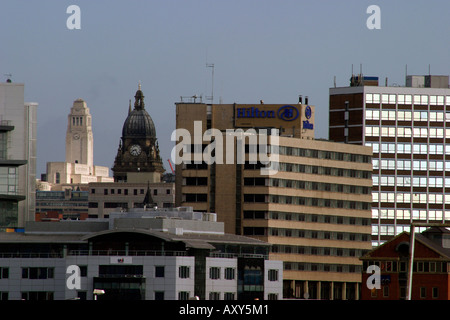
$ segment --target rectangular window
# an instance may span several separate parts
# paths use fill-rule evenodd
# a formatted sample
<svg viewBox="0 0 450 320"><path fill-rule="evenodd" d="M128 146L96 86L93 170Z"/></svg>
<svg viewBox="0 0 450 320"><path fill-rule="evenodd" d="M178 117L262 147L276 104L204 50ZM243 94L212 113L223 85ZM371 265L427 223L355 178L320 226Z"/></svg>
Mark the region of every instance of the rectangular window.
<svg viewBox="0 0 450 320"><path fill-rule="evenodd" d="M179 278L189 278L190 276L190 267L188 266L180 266L179 269Z"/></svg>
<svg viewBox="0 0 450 320"><path fill-rule="evenodd" d="M235 268L228 267L226 268L225 269L225 279L228 280L234 280L235 278Z"/></svg>
<svg viewBox="0 0 450 320"><path fill-rule="evenodd" d="M7 267L0 267L0 279L5 279L9 278L9 268Z"/></svg>
<svg viewBox="0 0 450 320"><path fill-rule="evenodd" d="M224 300L235 300L235 293L231 292L225 292L224 295Z"/></svg>
<svg viewBox="0 0 450 320"><path fill-rule="evenodd" d="M220 268L218 267L210 267L209 273L210 279L220 279Z"/></svg>
<svg viewBox="0 0 450 320"><path fill-rule="evenodd" d="M189 298L190 293L186 291L181 291L179 292L178 293L178 300L188 300Z"/></svg>
<svg viewBox="0 0 450 320"><path fill-rule="evenodd" d="M54 268L50 267L49 268L45 267L31 267L29 268L22 268L22 279L50 279L54 278Z"/></svg>
<svg viewBox="0 0 450 320"><path fill-rule="evenodd" d="M220 292L210 292L209 296L209 300L220 300Z"/></svg>
<svg viewBox="0 0 450 320"><path fill-rule="evenodd" d="M278 281L278 270L276 269L271 269L269 270L268 271L268 280L271 281Z"/></svg>
<svg viewBox="0 0 450 320"><path fill-rule="evenodd" d="M165 267L163 266L155 266L155 277L164 277L165 275Z"/></svg>

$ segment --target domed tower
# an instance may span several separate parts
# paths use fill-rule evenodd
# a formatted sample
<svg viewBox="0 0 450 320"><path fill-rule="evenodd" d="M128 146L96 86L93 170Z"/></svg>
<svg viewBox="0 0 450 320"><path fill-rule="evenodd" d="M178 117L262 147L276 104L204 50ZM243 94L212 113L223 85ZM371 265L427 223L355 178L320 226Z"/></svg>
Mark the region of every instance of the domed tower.
<svg viewBox="0 0 450 320"><path fill-rule="evenodd" d="M133 182L135 183L160 182L162 173L165 171L160 156L155 127L152 119L145 109L144 97L140 84L135 96L134 110L131 110L131 99L130 102L128 116L124 123L122 131L122 136L112 170L115 182Z"/></svg>

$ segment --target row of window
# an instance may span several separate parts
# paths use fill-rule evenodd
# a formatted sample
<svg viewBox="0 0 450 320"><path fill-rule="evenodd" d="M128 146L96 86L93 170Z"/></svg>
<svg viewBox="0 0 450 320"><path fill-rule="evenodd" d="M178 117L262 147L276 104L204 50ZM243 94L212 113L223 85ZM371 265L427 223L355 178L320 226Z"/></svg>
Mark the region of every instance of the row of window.
<svg viewBox="0 0 450 320"><path fill-rule="evenodd" d="M398 209L389 208L391 209L383 208L379 209L375 207L372 211L372 218L376 219L380 218L385 219L401 219L410 220L411 218L414 220L444 220L450 220L450 211L447 211L431 209L426 210L424 209L404 209L396 208Z"/></svg>
<svg viewBox="0 0 450 320"><path fill-rule="evenodd" d="M369 210L371 207L371 203L367 202L340 200L333 199L313 198L292 196L278 195L268 195L268 200L267 202L281 204L300 205L317 207L332 208L338 208L360 210ZM261 196L265 197L265 195L254 194L244 194L244 202L265 202L267 201L260 201L262 197Z"/></svg>
<svg viewBox="0 0 450 320"><path fill-rule="evenodd" d="M441 95L422 95L400 94L388 94L370 93L366 93L365 98L366 103L380 104L378 103L387 104L403 104L426 105L444 105L445 96ZM450 96L446 97L447 105L450 101Z"/></svg>
<svg viewBox="0 0 450 320"><path fill-rule="evenodd" d="M366 270L371 265L375 265L380 268L382 273L408 272L408 261L388 261L364 260L363 263L363 269ZM417 260L419 261L414 261L413 268L413 272L424 273L446 273L450 271L450 264L446 262L424 261Z"/></svg>
<svg viewBox="0 0 450 320"><path fill-rule="evenodd" d="M428 187L435 188L450 187L450 178L434 177L425 177L427 176L422 177L414 176L416 177L406 176L383 176L379 177L374 175L372 178L374 186L388 186L395 187L393 186L402 187L412 187L410 186L419 187Z"/></svg>
<svg viewBox="0 0 450 320"><path fill-rule="evenodd" d="M410 137L419 138L450 138L450 129L435 128L417 127L413 128L409 127L388 127L384 126L380 128L379 126L365 126L365 136L386 137L399 137L412 138Z"/></svg>
<svg viewBox="0 0 450 320"><path fill-rule="evenodd" d="M450 204L450 195L439 193L430 193L408 192L377 192L373 191L372 194L372 199L374 203L379 202L385 203L386 202L395 203L393 202L401 203L405 203L412 204L416 203L427 204Z"/></svg>
<svg viewBox="0 0 450 320"><path fill-rule="evenodd" d="M22 292L21 295L22 300L30 300L34 301L41 300L54 300L54 292L36 291L31 291L27 292ZM236 300L236 292L209 292L209 300L228 300ZM190 292L186 291L178 291L178 300L190 300ZM154 291L154 300L165 300L165 295L164 291ZM0 292L0 301L4 301L8 300L9 296L8 292ZM278 294L274 293L269 293L267 297L269 301L270 300L278 300ZM78 297L82 300L86 300L87 292L83 291L78 291Z"/></svg>
<svg viewBox="0 0 450 320"><path fill-rule="evenodd" d="M323 247L300 246L278 245L272 245L271 252L274 253L295 254L308 255L329 256L344 257L360 257L364 255L367 251L367 250L348 248Z"/></svg>
<svg viewBox="0 0 450 320"><path fill-rule="evenodd" d="M347 169L331 167L316 166L300 164L288 163L280 162L278 170L281 171L288 172L303 173L323 175L346 177L360 178L367 179L371 177L371 172L362 170L351 169ZM450 146L449 151L450 153Z"/></svg>
<svg viewBox="0 0 450 320"><path fill-rule="evenodd" d="M107 194L113 195L117 194L118 195L128 195L129 191L133 190L133 195L138 195L138 194L142 195L146 193L146 189L123 189L123 193L122 194L122 189L105 189L107 188L103 189L103 195L109 195ZM91 194L96 194L96 190L97 189L93 188L89 190ZM158 189L153 189L153 195L158 195ZM166 194L171 194L171 189L166 189Z"/></svg>
<svg viewBox="0 0 450 320"><path fill-rule="evenodd" d="M253 236L275 236L286 237L303 238L310 239L333 240L356 241L363 241L361 242L369 241L369 234L353 233L344 232L326 231L311 230L295 229L273 228L257 227L244 227L243 231L244 235Z"/></svg>
<svg viewBox="0 0 450 320"><path fill-rule="evenodd" d="M436 155L450 154L450 145L437 144L409 143L384 143L368 142L364 145L372 147L374 153L389 153L396 154L394 153L405 154L438 154Z"/></svg>
<svg viewBox="0 0 450 320"><path fill-rule="evenodd" d="M432 160L406 160L396 159L398 160L390 159L373 159L373 169L376 170L380 169L385 170L401 170L408 171L412 170L433 171L440 171L442 174L442 171L450 171L450 161Z"/></svg>
<svg viewBox="0 0 450 320"><path fill-rule="evenodd" d="M84 117L72 117L72 125L75 126L82 126L83 118Z"/></svg>
<svg viewBox="0 0 450 320"><path fill-rule="evenodd" d="M351 162L370 163L371 157L366 155L345 153L341 152L337 152L322 150L318 150L299 148L294 147L280 146L279 149L279 154L282 155L294 156L305 157L309 157L313 158L334 160Z"/></svg>
<svg viewBox="0 0 450 320"><path fill-rule="evenodd" d="M324 150L318 150L284 146L278 146L278 154L282 155L313 158L334 160L343 161L365 163L370 163L371 157L367 155L355 154L341 152L337 152ZM262 145L258 144L245 144L245 153L256 154L264 154L266 155L273 151L270 148L271 146ZM193 145L187 146L187 149L190 149L190 153L203 153L205 149L208 145L205 144L201 145Z"/></svg>
<svg viewBox="0 0 450 320"><path fill-rule="evenodd" d="M269 211L270 212L265 211L245 210L244 213L244 219L270 219L277 220L300 221L309 222L324 223L333 224L356 225L361 225L366 226L370 224L370 219L366 218L339 216L326 215L318 214L296 213L289 212Z"/></svg>
<svg viewBox="0 0 450 320"><path fill-rule="evenodd" d="M335 264L314 263L294 262L284 262L284 270L291 271L289 270L296 271L302 271L323 272L327 272L348 273L361 273L362 270L360 265Z"/></svg>
<svg viewBox="0 0 450 320"><path fill-rule="evenodd" d="M382 294L383 298L389 298L391 293L390 292L390 288L387 284L382 287L382 292L379 293ZM439 298L439 288L437 287L432 287L431 290L431 296L434 300ZM425 287L419 287L420 294L420 298L422 299L426 299L427 297L427 292L429 288ZM398 298L402 298L402 299L406 297L406 287L400 287L400 297ZM371 297L374 298L378 298L378 290L372 290L371 293Z"/></svg>
<svg viewBox="0 0 450 320"><path fill-rule="evenodd" d="M396 110L392 110L366 109L365 114L365 120L378 120L401 121L420 121L441 122L450 120L450 113L441 111L426 111L422 110L418 111Z"/></svg>
<svg viewBox="0 0 450 320"><path fill-rule="evenodd" d="M331 183L327 183L306 181L297 180L283 179L269 178L269 186L279 187L283 187L297 189L324 191L357 194L368 194L371 192L371 188L367 187L352 185L347 185ZM252 179L251 177L247 179ZM257 177L253 179L258 179Z"/></svg>

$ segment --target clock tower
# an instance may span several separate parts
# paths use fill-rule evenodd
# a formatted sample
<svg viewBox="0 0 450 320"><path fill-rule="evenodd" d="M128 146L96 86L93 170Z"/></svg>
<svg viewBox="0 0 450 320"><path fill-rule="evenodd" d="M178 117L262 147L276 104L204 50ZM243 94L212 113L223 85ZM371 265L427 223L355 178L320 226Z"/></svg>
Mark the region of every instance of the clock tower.
<svg viewBox="0 0 450 320"><path fill-rule="evenodd" d="M68 116L68 124L66 136L66 163L74 163L85 164L92 168L93 164L93 143L92 120L91 115L86 103L83 99L76 99L74 102L69 115Z"/></svg>
<svg viewBox="0 0 450 320"><path fill-rule="evenodd" d="M135 97L134 110L131 109L131 100L129 107L128 115L124 123L122 131L122 135L117 153L112 170L115 182L152 183L161 181L161 177L165 170L160 156L159 147L157 140L155 127L152 119L145 109L144 96L139 83L139 87L136 92Z"/></svg>

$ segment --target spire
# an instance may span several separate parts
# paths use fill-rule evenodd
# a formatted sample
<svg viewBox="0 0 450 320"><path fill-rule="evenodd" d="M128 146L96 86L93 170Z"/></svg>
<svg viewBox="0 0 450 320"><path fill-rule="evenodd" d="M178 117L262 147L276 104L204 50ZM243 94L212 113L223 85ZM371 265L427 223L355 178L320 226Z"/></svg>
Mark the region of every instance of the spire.
<svg viewBox="0 0 450 320"><path fill-rule="evenodd" d="M143 205L146 206L155 206L156 204L153 200L151 194L150 186L148 181L147 191L143 201Z"/></svg>
<svg viewBox="0 0 450 320"><path fill-rule="evenodd" d="M141 84L139 80L138 89L135 95L135 103L134 105L135 109L140 110L144 109L145 107L144 100L144 96L142 91L141 90Z"/></svg>

